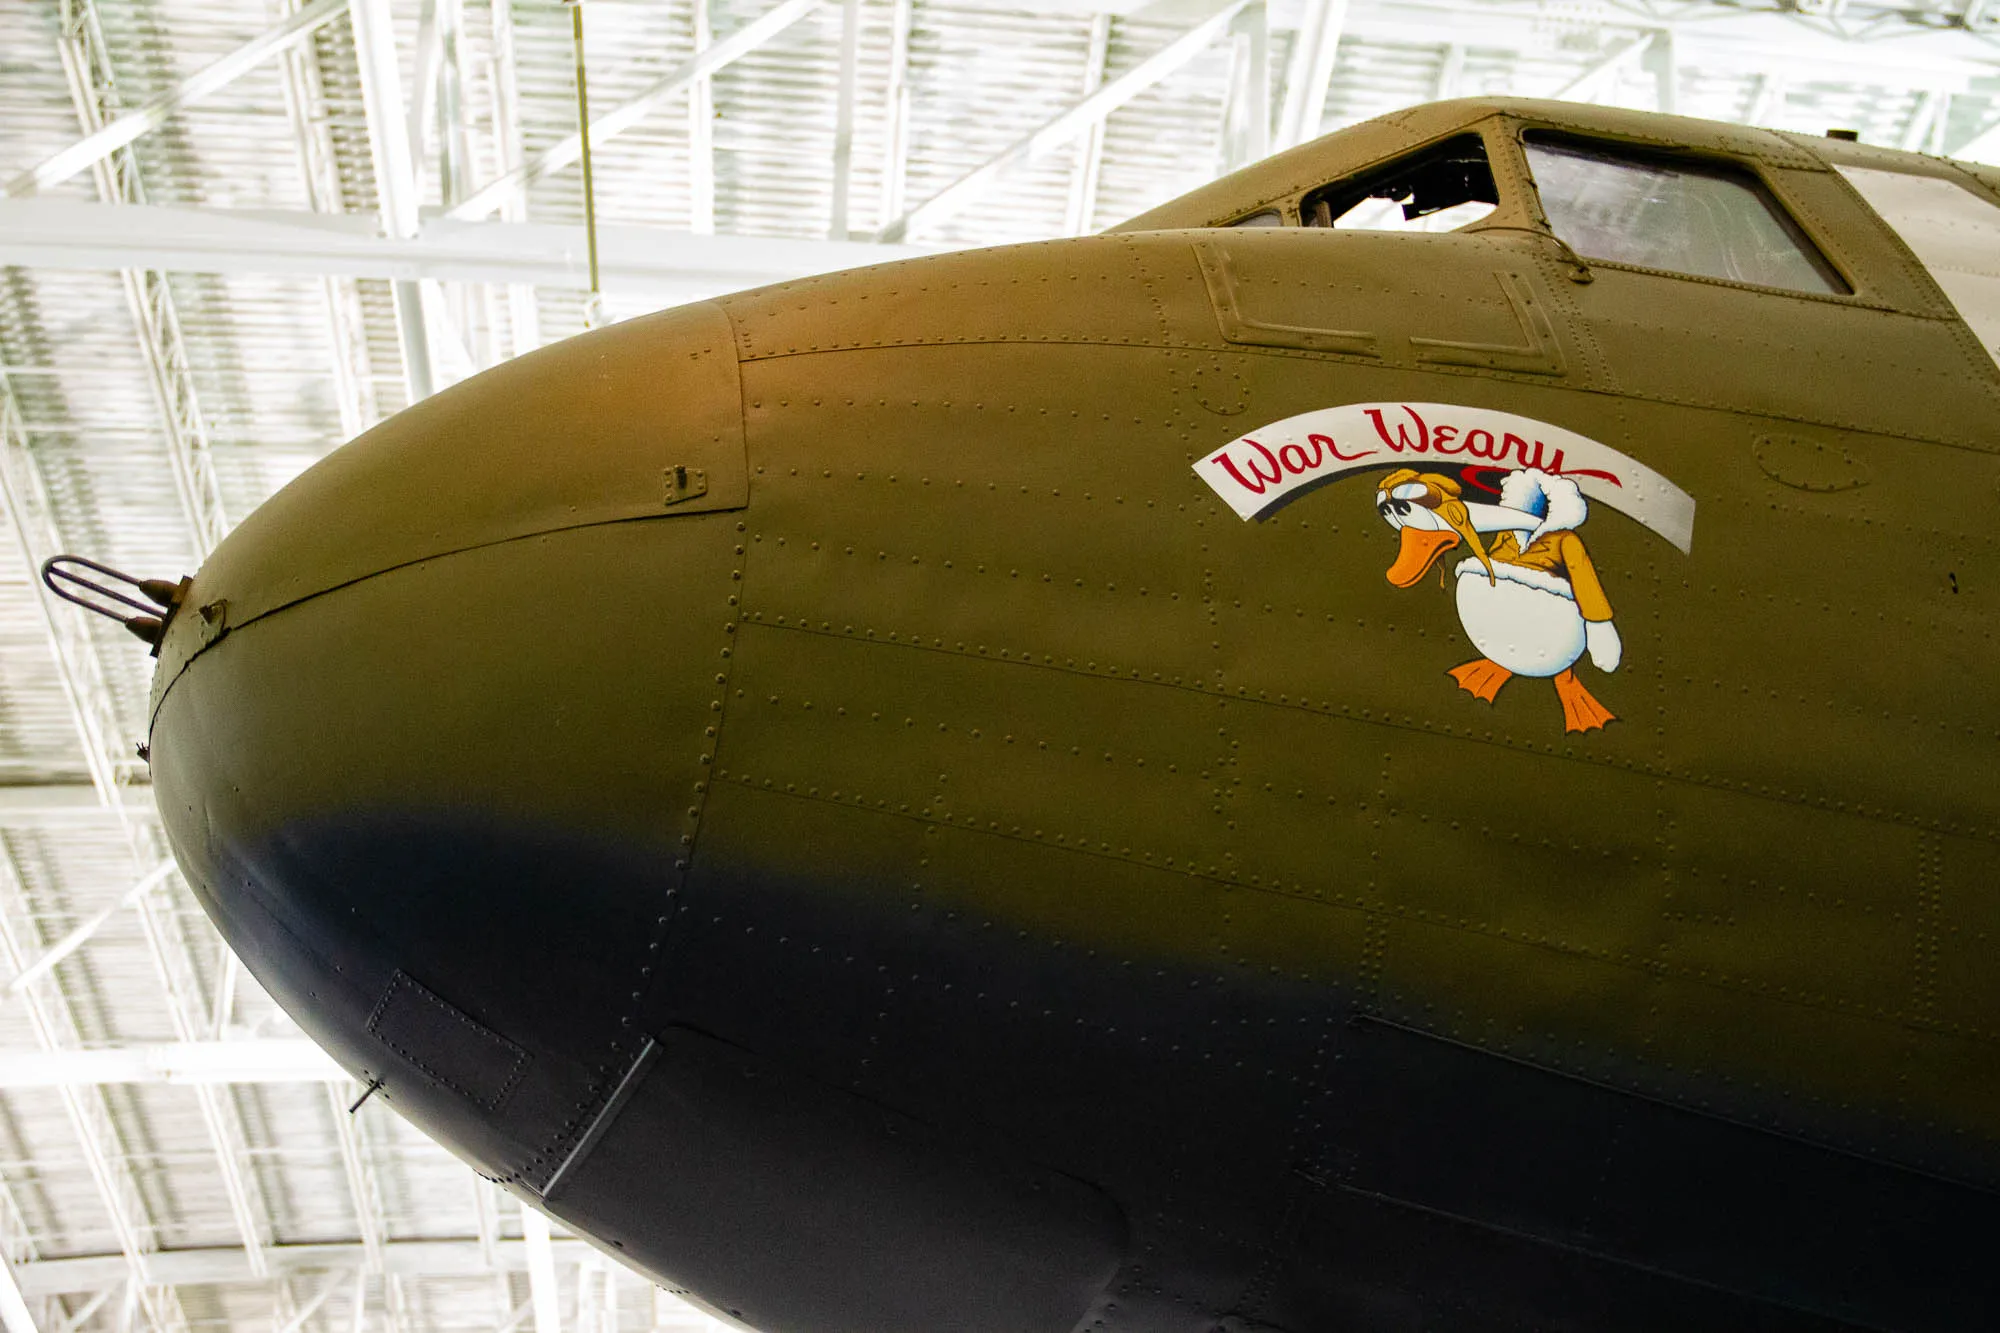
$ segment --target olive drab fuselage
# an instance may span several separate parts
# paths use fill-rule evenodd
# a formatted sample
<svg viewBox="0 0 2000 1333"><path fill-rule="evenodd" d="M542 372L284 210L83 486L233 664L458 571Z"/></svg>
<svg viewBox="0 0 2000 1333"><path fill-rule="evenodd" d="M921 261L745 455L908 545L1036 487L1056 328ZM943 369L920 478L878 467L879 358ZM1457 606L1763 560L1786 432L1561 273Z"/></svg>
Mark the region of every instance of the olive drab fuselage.
<svg viewBox="0 0 2000 1333"><path fill-rule="evenodd" d="M1867 202L1879 172L1946 182L1984 209L2000 198L1985 170L1856 145L1600 108L1489 100L1417 107L1279 155L1100 236L948 255L794 282L623 323L524 357L431 398L340 449L247 519L198 573L161 649L150 746L160 807L189 880L257 978L357 1077L479 1169L659 1280L758 1329L858 1333L1408 1329L1963 1328L2000 1319L1990 1253L2000 1234L2000 702L1995 699L2000 372L1938 273ZM1557 233L1524 150L1541 135L1765 197L1814 292L1604 259ZM1464 231L1392 235L1312 225L1328 192L1443 145L1491 171L1491 212Z"/></svg>

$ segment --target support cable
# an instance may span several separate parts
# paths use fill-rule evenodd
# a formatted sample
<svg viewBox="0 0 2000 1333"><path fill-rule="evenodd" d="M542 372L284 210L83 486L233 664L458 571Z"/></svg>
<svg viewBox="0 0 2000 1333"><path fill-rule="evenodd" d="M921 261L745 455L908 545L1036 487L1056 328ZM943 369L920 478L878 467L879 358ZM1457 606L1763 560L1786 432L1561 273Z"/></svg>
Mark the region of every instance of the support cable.
<svg viewBox="0 0 2000 1333"><path fill-rule="evenodd" d="M589 284L585 307L585 327L594 328L602 323L602 303L597 236L584 37L583 8L582 0L564 0L571 10L576 94L577 100Z"/></svg>

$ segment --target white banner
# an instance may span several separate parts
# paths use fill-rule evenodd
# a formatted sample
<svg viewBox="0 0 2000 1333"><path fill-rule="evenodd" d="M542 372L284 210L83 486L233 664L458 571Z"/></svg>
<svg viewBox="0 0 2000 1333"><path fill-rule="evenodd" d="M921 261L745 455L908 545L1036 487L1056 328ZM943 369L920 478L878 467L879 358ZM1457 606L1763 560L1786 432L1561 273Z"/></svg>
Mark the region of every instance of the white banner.
<svg viewBox="0 0 2000 1333"><path fill-rule="evenodd" d="M1345 475L1401 466L1459 476L1468 499L1498 498L1500 481L1507 473L1527 467L1570 478L1589 499L1626 514L1685 552L1691 547L1695 500L1664 476L1605 444L1552 424L1504 412L1452 404L1387 402L1353 404L1314 410L1267 425L1196 461L1193 469L1244 520L1263 517L1302 492Z"/></svg>

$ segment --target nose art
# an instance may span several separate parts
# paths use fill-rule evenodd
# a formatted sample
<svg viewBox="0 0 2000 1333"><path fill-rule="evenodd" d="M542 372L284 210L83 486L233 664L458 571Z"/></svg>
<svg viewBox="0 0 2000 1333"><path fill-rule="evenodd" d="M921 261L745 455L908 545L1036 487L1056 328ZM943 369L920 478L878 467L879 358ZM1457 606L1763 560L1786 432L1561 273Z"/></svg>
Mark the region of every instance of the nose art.
<svg viewBox="0 0 2000 1333"><path fill-rule="evenodd" d="M418 1123L494 1176L529 1179L637 1043L630 1025L651 971L712 748L747 484L736 359L727 316L706 304L616 326L523 358L422 402L323 460L246 521L199 572L162 646L151 739L156 792L170 836L205 905L254 974L321 1043Z"/></svg>

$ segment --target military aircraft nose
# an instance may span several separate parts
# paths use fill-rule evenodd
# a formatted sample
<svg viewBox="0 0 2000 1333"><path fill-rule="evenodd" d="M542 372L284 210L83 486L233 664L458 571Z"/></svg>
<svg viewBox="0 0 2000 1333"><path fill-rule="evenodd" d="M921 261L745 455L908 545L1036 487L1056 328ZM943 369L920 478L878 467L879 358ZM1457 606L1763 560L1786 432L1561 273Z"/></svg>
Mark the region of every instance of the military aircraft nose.
<svg viewBox="0 0 2000 1333"><path fill-rule="evenodd" d="M715 674L730 641L746 480L738 370L727 316L704 304L613 327L520 359L416 405L326 458L243 522L200 571L162 646L150 741L157 797L170 839L210 913L254 973L321 1043L422 1126L496 1177L532 1180L634 1046L633 1018L654 969L670 896L692 831L721 702Z"/></svg>
<svg viewBox="0 0 2000 1333"><path fill-rule="evenodd" d="M499 542L596 524L740 506L746 501L741 397L731 325L719 307L704 302L567 340L482 374L401 412L325 458L249 516L204 566L194 592L206 602L225 601L231 627L358 579L418 561Z"/></svg>

